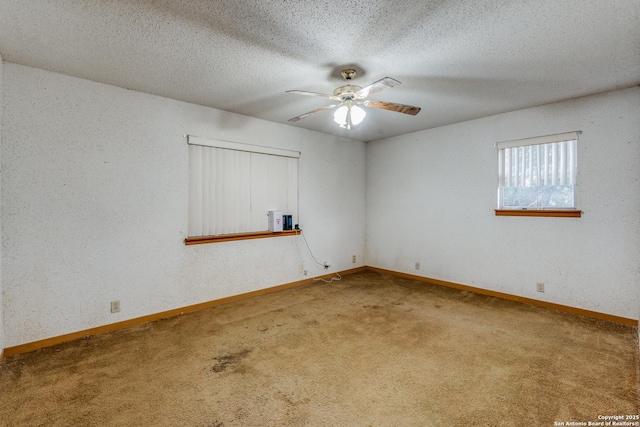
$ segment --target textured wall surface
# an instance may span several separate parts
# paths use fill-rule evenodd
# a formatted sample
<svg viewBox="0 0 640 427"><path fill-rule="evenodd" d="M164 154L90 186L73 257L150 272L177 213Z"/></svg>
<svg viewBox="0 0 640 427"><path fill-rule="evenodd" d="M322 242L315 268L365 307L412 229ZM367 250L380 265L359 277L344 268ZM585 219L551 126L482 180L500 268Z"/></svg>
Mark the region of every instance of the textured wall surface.
<svg viewBox="0 0 640 427"><path fill-rule="evenodd" d="M3 299L2 272L2 245L0 244L0 354L5 347L4 307ZM0 55L0 158L1 160L2 144L2 138L3 96L3 75L4 63ZM0 221L0 242L2 241L2 227ZM2 210L1 197L0 198L0 219ZM1 168L0 166L0 195L1 193Z"/></svg>
<svg viewBox="0 0 640 427"><path fill-rule="evenodd" d="M187 232L187 134L301 151L300 166L300 224L317 259L331 261L331 272L364 265L365 143L278 124L22 66L6 63L4 77L4 103L2 163L3 282L6 338L4 348L80 330L303 279L326 272L314 265L300 237L286 237L232 242L185 247L183 241ZM110 314L111 300L121 300L121 313ZM359 264L351 264L351 255L357 255Z"/></svg>
<svg viewBox="0 0 640 427"><path fill-rule="evenodd" d="M185 247L187 216L187 149L185 133L300 151L300 224L318 261L330 260L332 272L366 264L631 318L639 318L640 197L636 188L640 179L640 126L636 120L640 102L640 89L634 88L500 115L366 144L17 65L5 62L1 80L3 97L1 145L2 289L0 347L11 346L214 299L304 279L303 268L313 275L325 272L315 267L300 236ZM579 207L584 213L580 219L494 217L497 161L493 142L579 129L584 131L579 142ZM122 312L109 314L109 301L121 300ZM535 292L535 282L545 282L545 294ZM358 264L351 264L351 255L357 255Z"/></svg>
<svg viewBox="0 0 640 427"><path fill-rule="evenodd" d="M367 264L374 266L629 318L638 319L640 304L640 191L640 124L637 119L640 108L640 87L629 89L513 112L369 143L367 149ZM583 212L582 218L496 217L497 155L493 144L498 141L564 132L582 130L578 146L578 206ZM545 293L536 293L536 282L545 282ZM415 262L420 262L420 270L415 269Z"/></svg>

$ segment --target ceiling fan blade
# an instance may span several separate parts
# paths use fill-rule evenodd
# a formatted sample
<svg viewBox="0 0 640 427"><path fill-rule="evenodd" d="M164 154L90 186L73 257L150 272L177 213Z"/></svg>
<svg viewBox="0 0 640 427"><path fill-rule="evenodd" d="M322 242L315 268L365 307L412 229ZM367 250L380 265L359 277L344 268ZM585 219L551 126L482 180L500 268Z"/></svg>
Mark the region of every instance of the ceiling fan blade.
<svg viewBox="0 0 640 427"><path fill-rule="evenodd" d="M290 122L296 122L309 116L318 112L334 108L340 105L341 104L331 104L333 105L328 105L308 112L295 117L288 120Z"/></svg>
<svg viewBox="0 0 640 427"><path fill-rule="evenodd" d="M302 95L323 97L334 100L339 100L339 98L335 96L321 93L305 91L297 90L288 90L290 91L286 91L286 93L290 93Z"/></svg>
<svg viewBox="0 0 640 427"><path fill-rule="evenodd" d="M385 77L361 89L355 93L357 98L365 98L372 94L377 93L387 88L391 88L401 84L400 82L394 79L389 77Z"/></svg>
<svg viewBox="0 0 640 427"><path fill-rule="evenodd" d="M381 109L398 112L411 115L415 115L414 116L420 112L421 108L409 105L400 104L381 101L369 100L365 100L363 103L364 106Z"/></svg>

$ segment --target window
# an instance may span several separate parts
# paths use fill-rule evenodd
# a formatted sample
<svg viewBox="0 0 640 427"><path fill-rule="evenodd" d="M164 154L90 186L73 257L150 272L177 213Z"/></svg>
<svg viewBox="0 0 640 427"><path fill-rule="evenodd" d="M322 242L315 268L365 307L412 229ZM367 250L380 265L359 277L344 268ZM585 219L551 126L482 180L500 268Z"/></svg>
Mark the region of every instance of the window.
<svg viewBox="0 0 640 427"><path fill-rule="evenodd" d="M577 173L577 143L579 131L562 134L552 135L509 141L497 142L496 147L498 151L498 210L577 210L576 195Z"/></svg>
<svg viewBox="0 0 640 427"><path fill-rule="evenodd" d="M292 216L293 223L297 223L298 211L298 162L299 152L198 137L188 136L189 152L189 204L188 237L211 236L268 231L268 211L277 210Z"/></svg>

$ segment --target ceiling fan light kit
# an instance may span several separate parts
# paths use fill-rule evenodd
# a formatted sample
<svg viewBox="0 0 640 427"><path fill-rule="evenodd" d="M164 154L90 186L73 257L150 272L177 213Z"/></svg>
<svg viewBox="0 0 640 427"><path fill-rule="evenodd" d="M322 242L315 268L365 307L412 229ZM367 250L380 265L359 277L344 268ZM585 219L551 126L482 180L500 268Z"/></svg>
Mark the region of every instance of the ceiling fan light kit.
<svg viewBox="0 0 640 427"><path fill-rule="evenodd" d="M334 116L334 121L339 124L341 128L351 129L351 126L356 126L360 124L364 119L366 115L366 111L357 106L353 105L342 105L335 111Z"/></svg>
<svg viewBox="0 0 640 427"><path fill-rule="evenodd" d="M348 84L335 89L332 95L320 93L296 90L287 91L287 93L293 93L302 95L323 97L338 102L300 115L290 119L291 122L295 122L318 112L339 107L334 114L334 121L339 124L341 128L349 129L353 126L359 125L364 119L366 115L366 111L357 105L362 105L366 107L387 110L415 116L420 111L419 107L408 105L365 99L370 95L381 91L387 88L391 88L400 84L397 80L387 77L377 81L363 88L362 87L350 84L351 80L356 74L355 69L346 69L341 72Z"/></svg>

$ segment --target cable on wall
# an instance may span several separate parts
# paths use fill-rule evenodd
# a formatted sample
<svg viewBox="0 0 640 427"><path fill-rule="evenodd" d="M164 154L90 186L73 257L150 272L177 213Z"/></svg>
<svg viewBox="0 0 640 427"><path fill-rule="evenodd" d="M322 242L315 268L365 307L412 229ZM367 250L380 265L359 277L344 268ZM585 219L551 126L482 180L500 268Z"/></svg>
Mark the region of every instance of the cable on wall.
<svg viewBox="0 0 640 427"><path fill-rule="evenodd" d="M305 244L306 248L314 262L320 267L324 269L325 265L319 262L316 258L312 252L306 239L303 233L299 232L295 234L302 236L303 240ZM338 277L333 277L327 280L321 277L313 277L312 280L315 281L321 281L327 283L334 281L338 281L342 279L339 273L336 272L335 275ZM304 261L299 251L298 252L302 263L304 266Z"/></svg>

